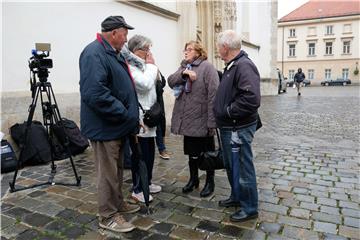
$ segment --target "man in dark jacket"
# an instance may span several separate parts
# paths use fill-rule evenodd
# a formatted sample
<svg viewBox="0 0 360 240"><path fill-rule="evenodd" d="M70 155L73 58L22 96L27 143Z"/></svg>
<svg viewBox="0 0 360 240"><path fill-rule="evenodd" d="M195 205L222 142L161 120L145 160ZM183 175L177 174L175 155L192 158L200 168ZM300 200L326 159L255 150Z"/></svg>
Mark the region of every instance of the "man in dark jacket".
<svg viewBox="0 0 360 240"><path fill-rule="evenodd" d="M298 68L298 72L295 74L294 79L294 83L296 86L298 94L299 97L301 94L300 90L302 82L305 80L305 76L304 73L303 73L301 68Z"/></svg>
<svg viewBox="0 0 360 240"><path fill-rule="evenodd" d="M224 162L231 187L231 194L229 199L219 201L219 205L224 207L239 206L242 208L230 216L231 221L244 221L258 217L258 200L255 170L253 162L253 157L251 145L257 126L258 116L258 109L260 105L260 77L257 68L247 55L241 48L241 39L233 30L228 30L219 34L217 46L220 56L226 65L216 96L214 106L215 117L217 125L220 129L223 151Z"/></svg>
<svg viewBox="0 0 360 240"><path fill-rule="evenodd" d="M122 193L124 138L129 134L138 132L139 120L138 102L133 82L124 58L119 52L127 39L128 29L134 29L125 22L124 18L120 16L110 16L101 23L102 33L97 35L97 39L85 47L81 54L79 63L80 67L81 121L81 132L90 139L94 152L96 174L97 178L98 202L99 226L116 232L128 232L134 229L133 225L125 221L121 214L137 212L140 209L138 205L130 205L124 201Z"/></svg>

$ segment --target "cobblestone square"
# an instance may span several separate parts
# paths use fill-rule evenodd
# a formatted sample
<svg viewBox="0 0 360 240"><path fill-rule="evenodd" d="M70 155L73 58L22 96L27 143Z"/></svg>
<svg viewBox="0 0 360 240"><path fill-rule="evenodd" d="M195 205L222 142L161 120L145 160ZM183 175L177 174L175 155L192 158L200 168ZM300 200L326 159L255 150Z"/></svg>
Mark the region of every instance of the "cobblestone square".
<svg viewBox="0 0 360 240"><path fill-rule="evenodd" d="M182 193L181 189L186 183L188 174L187 159L182 150L182 137L170 135L166 138L167 149L172 152L171 160L162 160L156 155L154 170L154 182L163 186L163 192L154 195L154 200L151 204L153 212L150 216L143 213L125 215L127 219L139 228L130 233L116 234L98 229L96 213L96 199L95 172L93 167L92 150L88 149L85 153L75 157L75 163L82 180L80 188L56 185L39 187L9 194L8 187L14 173L2 174L1 205L1 239L170 239L337 239L360 239L359 176L359 131L360 117L359 86L340 87L316 87L304 88L302 97L297 97L294 89L288 89L288 93L276 96L262 97L262 105L260 111L263 127L256 133L253 146L257 176L260 212L258 220L240 223L229 222L229 216L236 208L220 208L216 202L229 196L229 186L224 169L216 172L214 193L210 198L200 199L199 193L204 183L205 172L201 172L200 188L187 195ZM16 184L26 186L42 180L50 171L50 165L23 168L20 173ZM58 166L55 181L75 182L69 160L55 162ZM125 169L123 189L124 193L128 197L131 181L131 172Z"/></svg>

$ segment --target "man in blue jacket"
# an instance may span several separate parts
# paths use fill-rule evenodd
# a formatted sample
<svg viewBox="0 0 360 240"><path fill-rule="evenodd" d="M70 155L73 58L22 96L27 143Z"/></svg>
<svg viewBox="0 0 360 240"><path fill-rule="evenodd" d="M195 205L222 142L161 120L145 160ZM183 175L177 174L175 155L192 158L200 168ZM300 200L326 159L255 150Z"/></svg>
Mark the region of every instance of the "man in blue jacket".
<svg viewBox="0 0 360 240"><path fill-rule="evenodd" d="M251 146L252 140L257 127L258 117L258 109L260 105L260 77L256 67L241 48L241 39L233 30L228 30L219 34L217 46L220 56L226 65L215 99L214 108L215 117L217 125L220 129L223 150L224 162L231 188L231 194L229 199L220 201L219 205L224 207L237 206L241 206L240 210L230 216L230 220L239 222L258 217L258 198L255 171Z"/></svg>
<svg viewBox="0 0 360 240"><path fill-rule="evenodd" d="M138 133L139 119L138 100L129 70L124 58L119 52L127 40L128 29L135 29L126 23L122 16L110 16L101 23L101 34L97 34L97 39L85 47L80 56L79 63L80 67L81 121L81 132L90 139L94 154L97 180L98 202L99 226L117 232L128 232L133 230L134 226L124 220L122 214L135 212L140 209L138 205L130 205L123 200L122 190L123 170L124 138L130 134Z"/></svg>

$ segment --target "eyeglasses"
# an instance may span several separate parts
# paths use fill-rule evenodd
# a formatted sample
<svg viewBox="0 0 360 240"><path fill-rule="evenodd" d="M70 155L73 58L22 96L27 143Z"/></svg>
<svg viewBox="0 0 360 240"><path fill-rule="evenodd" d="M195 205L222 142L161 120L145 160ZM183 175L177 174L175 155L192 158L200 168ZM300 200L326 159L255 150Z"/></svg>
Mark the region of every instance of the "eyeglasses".
<svg viewBox="0 0 360 240"><path fill-rule="evenodd" d="M182 51L184 52L190 52L194 50L193 48L188 48L184 50Z"/></svg>
<svg viewBox="0 0 360 240"><path fill-rule="evenodd" d="M147 47L146 49L146 47L144 48L138 49L145 52L149 52L150 50L151 49Z"/></svg>

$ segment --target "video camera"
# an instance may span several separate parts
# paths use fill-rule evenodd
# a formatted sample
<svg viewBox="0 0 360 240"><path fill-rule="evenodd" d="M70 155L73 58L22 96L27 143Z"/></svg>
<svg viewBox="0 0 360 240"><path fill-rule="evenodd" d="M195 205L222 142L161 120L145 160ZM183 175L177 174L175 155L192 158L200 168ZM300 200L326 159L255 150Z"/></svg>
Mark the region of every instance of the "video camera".
<svg viewBox="0 0 360 240"><path fill-rule="evenodd" d="M49 55L51 49L51 45L48 43L35 43L35 49L32 50L32 55L33 55L29 60L29 66L31 73L32 71L34 75L34 77L36 73L38 77L40 82L45 82L47 81L48 73L49 73L48 69L53 67L53 64L52 59L46 58L50 56ZM35 82L35 79L32 80Z"/></svg>

